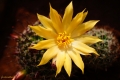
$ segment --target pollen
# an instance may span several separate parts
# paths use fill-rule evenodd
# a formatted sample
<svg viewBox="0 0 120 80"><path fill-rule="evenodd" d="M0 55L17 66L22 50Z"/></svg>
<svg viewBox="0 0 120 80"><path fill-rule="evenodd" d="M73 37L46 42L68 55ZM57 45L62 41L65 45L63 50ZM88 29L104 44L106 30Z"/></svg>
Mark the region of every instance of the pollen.
<svg viewBox="0 0 120 80"><path fill-rule="evenodd" d="M74 40L69 37L71 36L65 33L67 32L62 32L64 33L59 33L57 37L57 43L59 47L68 47L69 45L69 44Z"/></svg>

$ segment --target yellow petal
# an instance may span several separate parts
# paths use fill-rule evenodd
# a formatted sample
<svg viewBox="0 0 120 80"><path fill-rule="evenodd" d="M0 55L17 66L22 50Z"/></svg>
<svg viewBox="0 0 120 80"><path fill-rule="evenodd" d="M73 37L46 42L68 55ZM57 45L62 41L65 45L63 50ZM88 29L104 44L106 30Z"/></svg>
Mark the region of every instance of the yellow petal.
<svg viewBox="0 0 120 80"><path fill-rule="evenodd" d="M50 15L49 13L50 17L51 21L52 19L52 23L54 27L54 28L56 31L58 33L63 31L62 20L61 22L61 17L56 10L51 7L51 4L50 6Z"/></svg>
<svg viewBox="0 0 120 80"><path fill-rule="evenodd" d="M45 40L41 41L34 45L35 46L30 47L30 49L34 49L38 50L51 48L52 47L56 45L55 41L53 40L55 39L48 39L50 40Z"/></svg>
<svg viewBox="0 0 120 80"><path fill-rule="evenodd" d="M72 44L72 45L75 49L79 50L84 53L86 54L87 53L93 53L97 55L99 55L94 48L90 47L87 45L79 41L74 41Z"/></svg>
<svg viewBox="0 0 120 80"><path fill-rule="evenodd" d="M37 15L37 16L39 20L45 28L50 29L53 31L54 31L53 24L52 26L52 21L48 18L42 15L38 14Z"/></svg>
<svg viewBox="0 0 120 80"><path fill-rule="evenodd" d="M92 44L102 41L102 40L97 37L93 36L89 36L86 35L79 37L74 40L81 41L83 43L88 44Z"/></svg>
<svg viewBox="0 0 120 80"><path fill-rule="evenodd" d="M72 33L72 38L79 36L80 36L89 30L92 29L99 20L92 20L88 21L78 26Z"/></svg>
<svg viewBox="0 0 120 80"><path fill-rule="evenodd" d="M70 24L67 28L67 33L69 33L73 32L73 31L77 26L83 22L84 10L83 11L77 14L73 19Z"/></svg>
<svg viewBox="0 0 120 80"><path fill-rule="evenodd" d="M66 56L64 51L60 51L62 52L58 52L56 60L56 68L57 66L56 77L57 75L58 74L59 74L61 70L63 65L64 65L65 57Z"/></svg>
<svg viewBox="0 0 120 80"><path fill-rule="evenodd" d="M72 65L71 59L68 54L66 54L65 63L64 62L64 67L69 77L70 77L71 73Z"/></svg>
<svg viewBox="0 0 120 80"><path fill-rule="evenodd" d="M62 22L64 27L65 30L66 28L70 23L72 19L73 13L73 9L72 0L69 5L66 7L65 11Z"/></svg>
<svg viewBox="0 0 120 80"><path fill-rule="evenodd" d="M80 54L74 51L68 51L68 53L71 58L77 67L79 67L82 71L83 74L84 72L84 64L80 55Z"/></svg>
<svg viewBox="0 0 120 80"><path fill-rule="evenodd" d="M55 46L51 48L50 48L44 53L42 58L40 62L37 66L44 65L45 64L50 60L57 55L58 49L58 48L59 47Z"/></svg>
<svg viewBox="0 0 120 80"><path fill-rule="evenodd" d="M79 50L78 50L74 48L73 50L77 53L78 53L82 55L90 55L92 54L86 53L84 53Z"/></svg>
<svg viewBox="0 0 120 80"><path fill-rule="evenodd" d="M87 11L85 12L84 13L81 21L82 23L85 19L88 13L88 11ZM85 10L84 8L83 12Z"/></svg>
<svg viewBox="0 0 120 80"><path fill-rule="evenodd" d="M40 36L45 38L48 39L52 39L56 37L58 35L49 29L45 29L44 27L40 26L30 26L30 27L34 32Z"/></svg>

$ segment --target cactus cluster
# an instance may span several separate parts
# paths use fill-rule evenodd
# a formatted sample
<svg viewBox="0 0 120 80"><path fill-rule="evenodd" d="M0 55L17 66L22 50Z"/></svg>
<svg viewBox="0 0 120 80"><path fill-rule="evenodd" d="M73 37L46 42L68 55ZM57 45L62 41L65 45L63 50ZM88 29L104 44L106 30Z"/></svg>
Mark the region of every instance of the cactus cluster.
<svg viewBox="0 0 120 80"><path fill-rule="evenodd" d="M37 67L39 66L36 65L38 65L41 59L43 54L46 50L37 50L29 49L30 46L35 44L36 43L40 42L38 41L45 39L41 37L40 37L28 27L29 28L25 29L21 35L17 40L17 49L18 53L19 53L17 57L18 57L19 62L23 68L23 69L27 70L27 74L33 78L34 78L34 80L38 78L38 77L42 80L51 80L55 79L55 70L56 72L54 65L52 67L51 61L45 65ZM96 51L101 55L97 57L93 55L87 56L82 56L84 62L86 67L87 66L92 68L101 69L105 69L112 65L113 62L116 61L119 51L120 48L118 47L119 45L119 43L117 39L113 34L112 31L109 31L103 28L93 28L93 29L87 32L86 34L93 35L91 36L96 36L103 40L102 42L99 42L95 44L91 45L90 46L96 49ZM64 76L68 76L64 73L66 72L62 69L62 71L60 75ZM77 69L73 69L72 73L74 74L75 73ZM65 80L69 77L62 77L62 80ZM60 76L56 76L58 77L57 80L61 80L61 78ZM38 21L37 23L33 25L41 25ZM73 68L77 68L74 65L73 63Z"/></svg>

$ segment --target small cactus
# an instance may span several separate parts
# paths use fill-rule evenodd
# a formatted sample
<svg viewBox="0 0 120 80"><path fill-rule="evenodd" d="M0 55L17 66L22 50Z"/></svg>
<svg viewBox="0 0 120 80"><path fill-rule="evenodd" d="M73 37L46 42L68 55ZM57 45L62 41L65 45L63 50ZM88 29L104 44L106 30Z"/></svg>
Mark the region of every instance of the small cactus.
<svg viewBox="0 0 120 80"><path fill-rule="evenodd" d="M42 40L44 40L44 38L40 37L28 27L28 28L23 31L22 35L18 38L17 39L17 52L19 53L17 57L18 57L19 62L23 68L23 69L27 70L27 75L28 73L30 77L34 79L32 80L51 80L55 79L55 68L56 70L55 66L52 65L51 61L45 65L37 67L39 66L36 65L38 65L41 59L43 54L46 50L37 50L29 49L30 46L35 44ZM91 36L96 36L103 40L102 42L99 42L95 44L91 45L90 46L94 48L97 52L101 55L97 57L93 55L89 56L82 56L84 61L85 65L86 66L97 69L102 69L102 70L107 68L113 64L116 60L118 55L119 55L119 43L117 39L113 34L112 31L109 31L103 28L93 28L93 29L87 32L86 34L93 35ZM66 74L63 68L62 71L57 77L57 80L67 80L69 79ZM74 68L72 72L73 74L77 72L77 68L73 63L73 68ZM33 25L42 25L38 22L37 22ZM65 77L60 77L63 76ZM72 75L71 76L72 78Z"/></svg>

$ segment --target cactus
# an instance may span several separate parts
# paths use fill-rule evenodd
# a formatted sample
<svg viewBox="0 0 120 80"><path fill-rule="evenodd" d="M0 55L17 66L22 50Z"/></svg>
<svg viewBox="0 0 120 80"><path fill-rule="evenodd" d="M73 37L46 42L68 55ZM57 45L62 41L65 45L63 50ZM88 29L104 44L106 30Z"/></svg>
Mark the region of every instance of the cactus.
<svg viewBox="0 0 120 80"><path fill-rule="evenodd" d="M38 65L41 59L43 54L46 50L34 50L29 49L30 46L35 44L42 40L44 40L44 38L40 37L34 33L28 26L27 29L25 29L21 35L17 40L17 52L19 53L17 57L18 57L19 62L23 68L23 69L27 70L27 74L34 80L51 80L56 79L54 75L55 75L55 66L51 64L51 61L45 65L37 67L39 66L36 65ZM100 55L101 56L97 57L93 55L87 56L82 56L84 62L86 67L87 66L96 69L106 69L113 64L116 60L119 53L119 43L117 39L113 34L112 31L109 31L103 28L93 28L93 29L87 32L86 34L93 35L91 36L96 36L103 40L103 42L99 42L95 44L91 45L90 46L96 49L96 50ZM69 78L66 74L65 70L63 68L62 71L57 77L57 80L68 80ZM71 77L73 76L75 77L76 72L78 72L77 68L73 63L73 68ZM33 25L42 25L38 22L37 22Z"/></svg>
<svg viewBox="0 0 120 80"><path fill-rule="evenodd" d="M120 45L118 41L116 34L115 36L115 31L111 29L108 29L111 27L105 26L107 27L98 28L96 27L86 33L87 34L94 36L96 36L103 40L102 42L99 42L95 44L89 45L92 47L95 49L96 49L96 50L100 56L99 57L93 56L95 55L87 56L83 56L83 59L86 66L99 70L106 70L110 67L113 66L114 62L116 62L118 58L118 57L120 54Z"/></svg>

